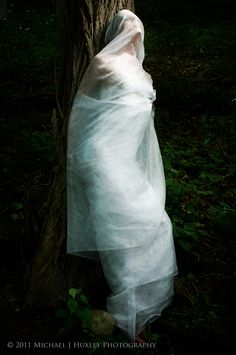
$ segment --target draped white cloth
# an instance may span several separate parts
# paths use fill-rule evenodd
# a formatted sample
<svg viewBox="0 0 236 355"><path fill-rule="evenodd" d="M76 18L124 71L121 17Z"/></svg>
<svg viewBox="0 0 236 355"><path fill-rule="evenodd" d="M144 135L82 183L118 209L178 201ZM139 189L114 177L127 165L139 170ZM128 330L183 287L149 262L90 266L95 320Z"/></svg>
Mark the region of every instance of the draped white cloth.
<svg viewBox="0 0 236 355"><path fill-rule="evenodd" d="M122 10L113 19L107 29L105 40L107 44L92 60L82 80L74 101L69 121L68 133L67 182L68 225L67 250L69 254L100 260L107 280L112 292L107 301L107 310L114 317L118 326L132 339L141 332L147 322L152 321L160 316L161 312L171 301L173 293L173 278L177 271L171 223L165 211L165 181L161 156L153 122L155 93L150 75L145 72L142 66L144 55L144 28L138 17L128 10Z"/></svg>

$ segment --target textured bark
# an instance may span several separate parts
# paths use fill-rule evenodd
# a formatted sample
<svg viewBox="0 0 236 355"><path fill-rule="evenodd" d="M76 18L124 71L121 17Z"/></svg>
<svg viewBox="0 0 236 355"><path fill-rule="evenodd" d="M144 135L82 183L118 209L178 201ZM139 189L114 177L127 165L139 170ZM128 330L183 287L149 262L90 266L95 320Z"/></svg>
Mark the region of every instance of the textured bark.
<svg viewBox="0 0 236 355"><path fill-rule="evenodd" d="M26 291L25 304L43 307L54 306L60 300L64 300L70 287L81 287L92 293L100 291L101 299L105 298L106 286L101 269L96 263L76 257L66 255L66 158L66 140L68 119L73 99L78 85L89 62L98 51L102 45L105 28L110 20L118 10L125 8L134 9L132 0L66 0L64 6L65 19L64 58L61 103L60 113L57 117L55 171L54 177L47 203L47 211L41 233L38 249L31 266Z"/></svg>

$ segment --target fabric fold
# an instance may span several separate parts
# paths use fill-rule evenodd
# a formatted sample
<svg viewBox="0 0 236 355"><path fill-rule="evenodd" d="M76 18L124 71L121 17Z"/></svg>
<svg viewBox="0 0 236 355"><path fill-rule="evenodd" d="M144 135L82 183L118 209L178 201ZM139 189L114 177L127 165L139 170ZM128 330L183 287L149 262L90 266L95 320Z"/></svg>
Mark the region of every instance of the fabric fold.
<svg viewBox="0 0 236 355"><path fill-rule="evenodd" d="M171 301L173 293L173 278L177 271L171 223L165 211L165 178L160 150L154 126L154 107L155 93L150 75L145 72L142 66L144 55L143 39L144 33L142 22L129 10L122 10L116 15L107 29L106 38L107 43L103 50L93 59L86 71L74 100L68 126L67 171L67 208L68 212L67 243L67 250L69 254L100 260L108 283L111 289L111 295L107 301L107 310L114 318L119 326L132 340L141 331L146 323L159 317L162 311Z"/></svg>

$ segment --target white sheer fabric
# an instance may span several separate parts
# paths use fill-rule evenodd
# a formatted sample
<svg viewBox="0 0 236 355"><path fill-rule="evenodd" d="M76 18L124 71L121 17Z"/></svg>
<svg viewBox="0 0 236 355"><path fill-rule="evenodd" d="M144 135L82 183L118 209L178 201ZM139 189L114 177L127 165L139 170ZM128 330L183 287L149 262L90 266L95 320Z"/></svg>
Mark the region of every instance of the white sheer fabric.
<svg viewBox="0 0 236 355"><path fill-rule="evenodd" d="M136 15L127 10L122 10L113 19L107 29L105 40L107 44L94 58L87 69L75 98L70 117L68 131L67 180L68 223L67 253L101 260L105 276L110 286L112 293L107 302L107 310L115 318L118 326L132 339L141 332L146 323L159 317L162 311L171 301L173 293L173 277L177 272L171 223L165 211L165 181L161 156L153 122L155 93L150 75L143 70L144 49L143 42L144 34L143 25Z"/></svg>

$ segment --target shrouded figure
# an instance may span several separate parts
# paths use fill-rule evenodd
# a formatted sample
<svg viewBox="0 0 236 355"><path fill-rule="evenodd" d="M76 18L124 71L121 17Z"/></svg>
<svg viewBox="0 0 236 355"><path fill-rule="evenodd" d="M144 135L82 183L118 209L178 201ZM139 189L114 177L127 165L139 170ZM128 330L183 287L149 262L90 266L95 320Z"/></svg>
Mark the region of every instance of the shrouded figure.
<svg viewBox="0 0 236 355"><path fill-rule="evenodd" d="M105 47L94 57L85 73L74 100L69 121L68 136L67 178L68 226L67 253L94 259L100 259L111 293L107 300L107 310L116 321L118 327L132 339L136 338L142 331L147 323L160 317L161 312L171 301L173 294L173 279L177 272L171 222L165 211L165 181L161 156L153 122L155 93L150 75L145 72L142 66L144 55L144 31L142 23L137 16L128 10L121 10L112 20L107 29L105 37Z"/></svg>

